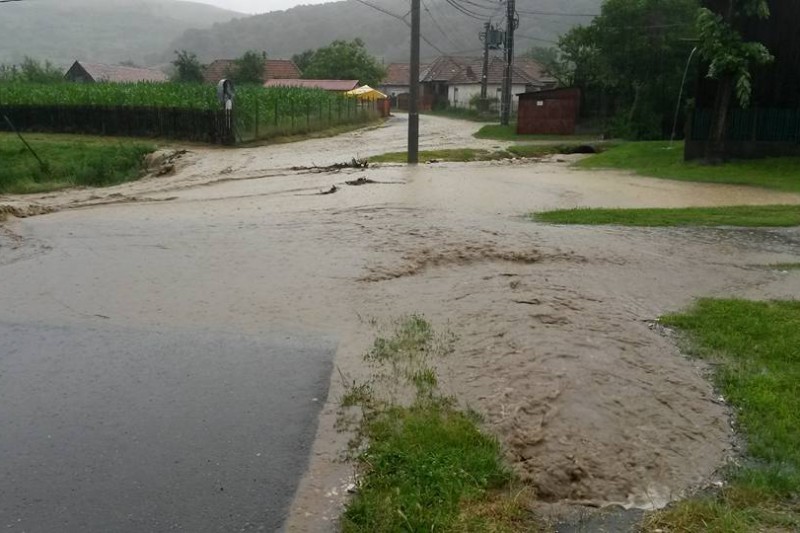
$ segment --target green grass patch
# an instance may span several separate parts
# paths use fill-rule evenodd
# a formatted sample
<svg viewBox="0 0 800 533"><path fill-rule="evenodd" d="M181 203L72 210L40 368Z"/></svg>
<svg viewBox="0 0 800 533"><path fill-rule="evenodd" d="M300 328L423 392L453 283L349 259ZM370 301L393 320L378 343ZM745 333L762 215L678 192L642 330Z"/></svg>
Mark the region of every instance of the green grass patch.
<svg viewBox="0 0 800 533"><path fill-rule="evenodd" d="M800 263L779 263L770 266L770 268L777 270L789 271L794 270L800 270Z"/></svg>
<svg viewBox="0 0 800 533"><path fill-rule="evenodd" d="M683 143L655 142L633 142L619 145L602 153L582 160L576 163L577 167L587 169L618 169L629 170L643 176L675 180L755 186L785 191L800 192L800 158L794 157L733 161L723 165L711 166L695 162L687 162L683 161L684 147Z"/></svg>
<svg viewBox="0 0 800 533"><path fill-rule="evenodd" d="M592 135L521 135L517 133L515 124L505 126L498 124L489 124L482 127L474 136L480 139L488 139L510 141L570 141L583 142L597 140L597 136Z"/></svg>
<svg viewBox="0 0 800 533"><path fill-rule="evenodd" d="M703 495L677 504L648 518L647 530L662 529L666 531L732 533L758 531L797 531L800 526L800 395L800 301L761 302L703 299L689 313L664 317L663 323L687 333L692 354L714 362L716 384L736 411L738 421L747 441L747 457L742 466L732 471L728 485L717 494Z"/></svg>
<svg viewBox="0 0 800 533"><path fill-rule="evenodd" d="M520 158L537 158L551 155L580 153L585 147L572 144L548 144L546 145L515 145L502 150L490 150L471 148L467 148L420 151L419 158L421 162L462 162L493 161ZM405 163L407 159L407 152L392 152L368 158L371 163ZM602 145L592 145L592 150L600 150L605 149Z"/></svg>
<svg viewBox="0 0 800 533"><path fill-rule="evenodd" d="M732 226L737 227L787 227L800 226L800 206L784 205L771 205L767 206L740 206L705 208L653 209L604 209L582 208L535 213L531 215L535 221L557 224L608 225L654 227L700 226L707 227Z"/></svg>
<svg viewBox="0 0 800 533"><path fill-rule="evenodd" d="M481 432L476 415L458 409L454 400L438 393L438 379L431 363L432 358L447 355L452 344L451 337L437 335L423 318L414 316L401 322L390 337L377 339L364 360L376 371L371 382L352 385L341 401L340 422L355 407L359 412L352 449L359 451L356 458L362 474L358 493L347 507L342 520L342 530L346 533L426 531L456 532L467 531L505 532L537 531L536 525L526 505L529 497L526 490L514 490L512 472L503 464L501 448L496 438ZM406 387L410 400L402 403L394 399L396 393L389 393L395 386Z"/></svg>
<svg viewBox="0 0 800 533"><path fill-rule="evenodd" d="M25 135L26 139L45 164L43 168L16 135L0 133L0 193L30 193L51 191L77 186L107 186L137 179L143 175L145 156L157 149L154 145L141 141L125 141L107 138L54 136L38 134Z"/></svg>

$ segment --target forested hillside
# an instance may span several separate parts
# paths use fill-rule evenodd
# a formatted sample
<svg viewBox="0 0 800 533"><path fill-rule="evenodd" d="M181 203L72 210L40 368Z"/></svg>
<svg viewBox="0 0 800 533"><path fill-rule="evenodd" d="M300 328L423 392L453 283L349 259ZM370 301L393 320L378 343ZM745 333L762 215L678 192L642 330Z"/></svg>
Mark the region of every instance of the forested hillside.
<svg viewBox="0 0 800 533"><path fill-rule="evenodd" d="M18 63L26 56L49 60L64 67L75 59L115 63L123 61L154 64L164 61L169 44L187 29L209 27L218 22L226 22L235 17L243 15L204 4L171 0L27 0L19 2L11 2L0 5L0 63Z"/></svg>
<svg viewBox="0 0 800 533"><path fill-rule="evenodd" d="M403 22L355 0L347 0L325 4L306 6L240 19L203 30L190 30L163 51L165 60L174 49L185 49L195 52L203 60L236 57L250 49L267 51L272 57L289 57L304 50L324 46L337 39L350 40L359 36L365 41L370 52L388 61L407 59L409 47L409 29ZM463 4L471 12L481 15L480 20L458 10L448 0L426 0L422 14L424 35L435 47L448 54L471 55L480 54L482 47L478 37L486 19L494 14L494 20L501 22L505 8L492 0L473 1ZM590 21L591 17L572 15L598 13L602 0L518 0L517 4L521 17L519 47L521 51L534 45L545 46L574 25ZM398 15L406 15L410 2L394 0L370 0L369 3ZM440 53L428 43L423 43L422 54L426 57L436 56ZM570 16L553 16L549 13L564 13ZM478 7L496 5L485 9Z"/></svg>

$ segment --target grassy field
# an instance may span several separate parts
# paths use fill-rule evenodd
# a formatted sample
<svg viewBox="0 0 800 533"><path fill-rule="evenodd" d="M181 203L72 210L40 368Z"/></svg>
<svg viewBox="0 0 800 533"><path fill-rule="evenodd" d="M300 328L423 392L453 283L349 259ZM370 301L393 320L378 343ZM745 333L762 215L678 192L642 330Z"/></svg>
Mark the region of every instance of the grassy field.
<svg viewBox="0 0 800 533"><path fill-rule="evenodd" d="M75 136L31 134L24 137L44 162L43 168L14 134L0 133L0 193L31 193L57 190L77 186L107 186L137 179L142 176L145 156L156 149L155 145L142 141L122 141L115 139Z"/></svg>
<svg viewBox="0 0 800 533"><path fill-rule="evenodd" d="M688 533L741 533L757 531L800 531L800 399L800 302L754 302L738 300L701 300L689 313L664 317L663 323L687 333L692 354L712 362L716 371L716 383L724 397L736 410L737 420L747 442L747 455L738 467L731 470L728 483L719 493L702 495L679 503L648 518L646 530L678 531Z"/></svg>
<svg viewBox="0 0 800 533"><path fill-rule="evenodd" d="M435 334L424 318L414 316L402 321L390 337L377 339L365 362L377 371L373 381L352 386L342 400L340 422L347 419L348 410L357 409L360 413L352 449L363 450L356 458L362 475L358 492L347 507L342 520L342 532L348 533L423 531L460 532L464 531L509 532L538 531L534 518L526 508L527 490L514 489L512 472L503 464L501 448L497 440L479 430L477 414L459 411L454 401L437 393L438 378L431 364L434 357L447 356L452 340ZM398 385L410 389L413 399L409 405L398 404L377 393Z"/></svg>
<svg viewBox="0 0 800 533"><path fill-rule="evenodd" d="M676 180L756 186L785 191L800 192L800 158L778 158L734 161L718 166L709 166L694 162L683 162L683 144L679 142L672 144L668 142L633 142L619 145L600 154L589 157L576 163L577 168L592 169L619 169L633 171L642 176Z"/></svg>
<svg viewBox="0 0 800 533"><path fill-rule="evenodd" d="M504 126L499 124L490 124L482 127L475 135L476 138L483 139L489 139L511 141L562 141L566 142L571 141L581 142L586 141L595 141L599 138L595 135L520 135L516 133L516 125L512 124L508 126Z"/></svg>
<svg viewBox="0 0 800 533"><path fill-rule="evenodd" d="M442 162L463 162L490 161L520 158L535 158L558 154L570 154L576 151L576 145L564 144L548 144L546 145L515 145L503 150L491 150L468 148L435 150L431 151L420 151L419 158L421 162L437 161ZM393 152L371 157L368 160L373 163L405 163L407 159L407 152ZM594 149L603 149L601 145L596 145Z"/></svg>
<svg viewBox="0 0 800 533"><path fill-rule="evenodd" d="M558 224L608 225L655 227L697 226L714 227L724 226L747 227L787 227L800 226L800 206L784 205L772 205L770 206L741 206L706 208L652 209L602 209L584 208L552 211L532 214L532 218L537 221Z"/></svg>

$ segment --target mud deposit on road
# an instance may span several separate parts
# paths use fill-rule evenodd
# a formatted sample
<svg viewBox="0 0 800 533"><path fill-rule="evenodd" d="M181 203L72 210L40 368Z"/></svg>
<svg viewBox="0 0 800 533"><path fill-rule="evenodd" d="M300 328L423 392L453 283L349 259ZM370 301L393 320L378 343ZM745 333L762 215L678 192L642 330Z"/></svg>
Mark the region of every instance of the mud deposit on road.
<svg viewBox="0 0 800 533"><path fill-rule="evenodd" d="M328 404L323 412L309 472L302 484L288 526L290 531L327 531L340 511L351 470L339 460L348 440L333 428L343 379L361 375L361 357L376 334L370 323L387 323L405 314L422 313L439 329L456 334L456 352L439 363L443 389L485 415L486 426L500 437L510 462L543 500L656 508L713 479L730 452L728 414L704 376L705 369L681 355L675 343L652 325L657 316L679 310L700 296L800 297L800 278L753 266L797 261L798 230L716 230L559 227L536 224L523 218L530 210L581 206L664 207L750 203L800 203L800 196L745 188L655 180L614 173L573 171L564 163L495 163L408 168L390 167L315 174L289 170L293 166L326 165L368 155L367 145L390 151L403 137L403 120L379 129L297 144L229 151L196 149L184 156L175 174L97 192L79 191L34 200L38 205L71 204L86 206L120 195L161 201L124 202L13 222L15 234L53 248L2 267L5 313L41 318L73 313L75 318L102 315L122 324L184 324L257 332L266 324L285 323L338 335L341 341ZM462 123L427 117L430 146L494 147L502 143L467 140ZM360 178L396 185L391 187L344 185ZM337 194L318 195L335 185Z"/></svg>

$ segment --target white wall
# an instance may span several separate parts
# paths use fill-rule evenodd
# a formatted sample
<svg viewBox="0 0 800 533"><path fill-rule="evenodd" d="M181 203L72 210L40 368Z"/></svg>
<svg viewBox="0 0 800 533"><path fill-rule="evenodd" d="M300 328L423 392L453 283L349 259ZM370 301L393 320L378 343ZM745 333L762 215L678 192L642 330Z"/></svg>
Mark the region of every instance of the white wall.
<svg viewBox="0 0 800 533"><path fill-rule="evenodd" d="M448 98L451 106L464 108L468 108L473 97L480 96L481 88L481 84L466 84L462 85L451 85L449 88ZM501 86L489 84L487 88L487 97L490 99L500 99L501 95ZM526 85L512 85L512 98L514 109L518 107L518 100L515 95L519 93L523 93L526 89Z"/></svg>
<svg viewBox="0 0 800 533"><path fill-rule="evenodd" d="M390 97L394 94L398 95L410 92L409 91L409 85L393 86L388 85L384 85L380 86L379 90L385 94Z"/></svg>

